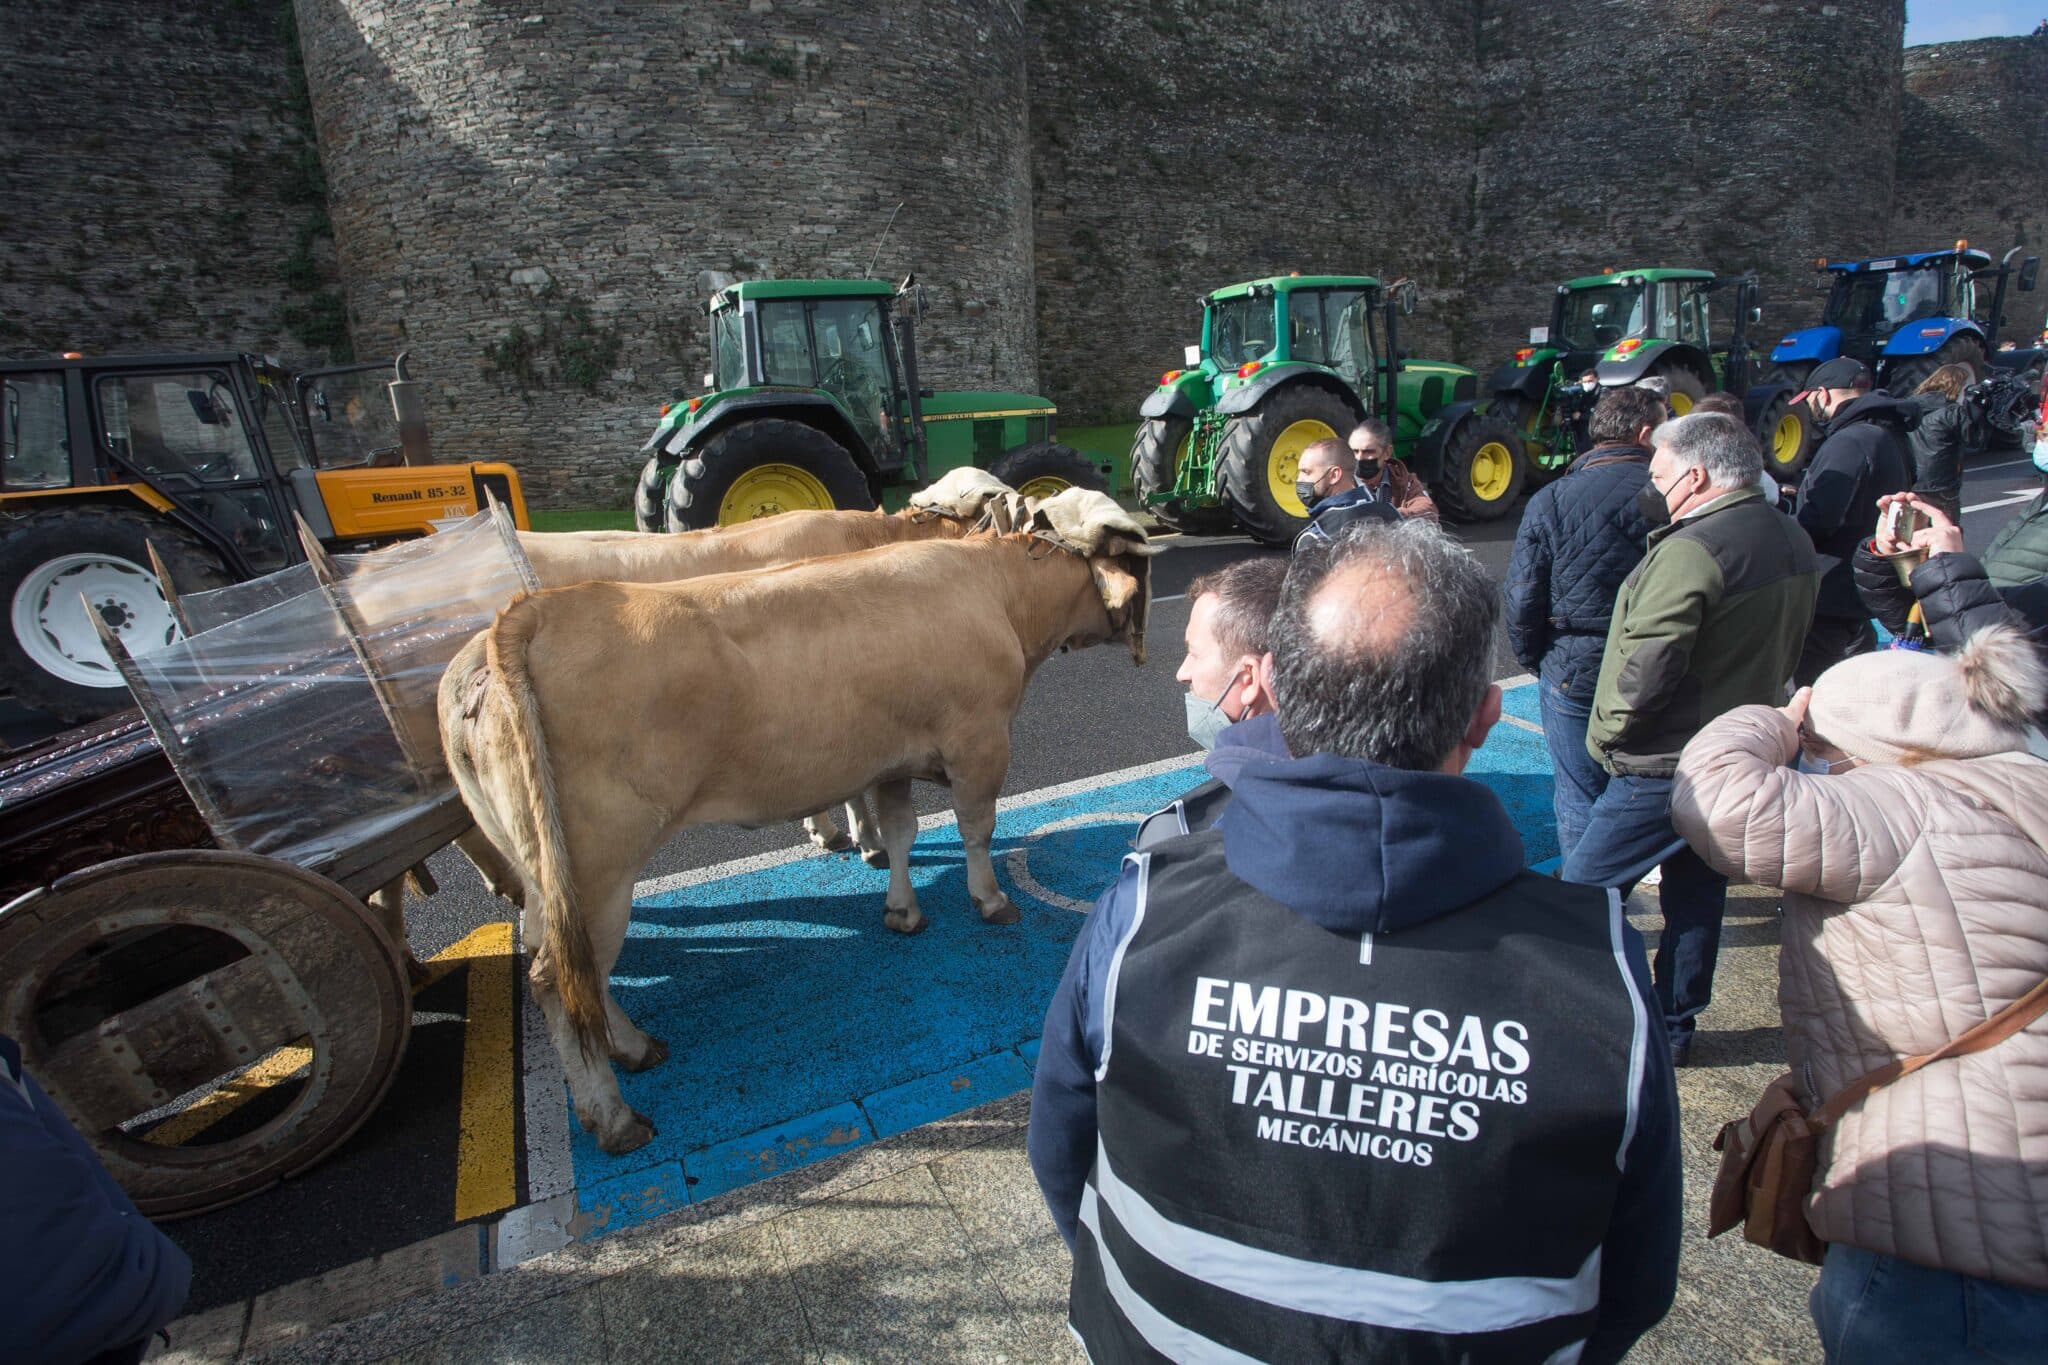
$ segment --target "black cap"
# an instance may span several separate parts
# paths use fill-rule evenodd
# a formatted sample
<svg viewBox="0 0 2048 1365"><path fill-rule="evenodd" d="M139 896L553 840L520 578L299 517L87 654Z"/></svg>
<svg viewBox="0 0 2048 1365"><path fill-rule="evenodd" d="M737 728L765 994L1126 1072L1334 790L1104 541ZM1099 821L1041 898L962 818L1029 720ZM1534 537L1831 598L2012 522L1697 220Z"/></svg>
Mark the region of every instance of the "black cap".
<svg viewBox="0 0 2048 1365"><path fill-rule="evenodd" d="M1873 377L1870 369L1862 362L1850 357L1838 357L1817 365L1807 377L1803 391L1808 393L1823 389L1867 389L1872 387Z"/></svg>

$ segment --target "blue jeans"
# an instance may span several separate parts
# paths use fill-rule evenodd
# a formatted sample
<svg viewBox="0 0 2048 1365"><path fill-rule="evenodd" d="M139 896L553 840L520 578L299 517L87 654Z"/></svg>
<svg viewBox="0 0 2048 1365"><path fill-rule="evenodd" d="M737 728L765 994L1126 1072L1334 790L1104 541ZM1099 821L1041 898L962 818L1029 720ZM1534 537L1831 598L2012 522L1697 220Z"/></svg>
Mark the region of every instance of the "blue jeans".
<svg viewBox="0 0 2048 1365"><path fill-rule="evenodd" d="M1828 1365L1861 1365L1865 1362L1978 1362L2011 1365L2048 1359L2048 1294L1927 1267L1837 1243L1829 1247L1822 1272L1809 1301Z"/></svg>
<svg viewBox="0 0 2048 1365"><path fill-rule="evenodd" d="M1654 984L1672 1045L1690 1041L1698 1016L1709 1003L1717 958L1728 882L1693 853L1677 835L1669 817L1673 779L1615 775L1596 799L1583 835L1560 866L1560 879L1579 884L1616 888L1625 896L1653 865L1664 868L1659 896L1665 924L1652 963Z"/></svg>
<svg viewBox="0 0 2048 1365"><path fill-rule="evenodd" d="M1583 835L1594 803L1607 784L1610 777L1587 750L1586 741L1591 703L1574 700L1552 681L1545 679L1539 683L1539 707L1544 738L1554 767L1554 804L1560 859L1570 854Z"/></svg>

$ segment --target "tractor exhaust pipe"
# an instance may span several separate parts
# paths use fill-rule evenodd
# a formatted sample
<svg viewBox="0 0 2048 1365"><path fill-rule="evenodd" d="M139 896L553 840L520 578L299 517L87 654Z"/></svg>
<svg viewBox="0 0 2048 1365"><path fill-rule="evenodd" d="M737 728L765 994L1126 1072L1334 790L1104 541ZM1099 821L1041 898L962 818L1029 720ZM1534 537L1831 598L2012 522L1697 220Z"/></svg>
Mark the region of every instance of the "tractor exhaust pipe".
<svg viewBox="0 0 2048 1365"><path fill-rule="evenodd" d="M398 428L404 463L409 466L422 466L432 463L432 459L426 413L424 386L407 374L408 352L401 352L394 361L395 378L387 385Z"/></svg>

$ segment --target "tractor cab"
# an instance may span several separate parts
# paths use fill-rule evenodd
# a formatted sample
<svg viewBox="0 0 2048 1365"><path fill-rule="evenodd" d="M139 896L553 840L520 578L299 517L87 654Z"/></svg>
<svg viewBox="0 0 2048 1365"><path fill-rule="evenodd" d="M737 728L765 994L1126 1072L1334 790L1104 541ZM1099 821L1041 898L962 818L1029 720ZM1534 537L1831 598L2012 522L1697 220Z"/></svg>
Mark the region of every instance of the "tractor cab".
<svg viewBox="0 0 2048 1365"><path fill-rule="evenodd" d="M634 502L635 524L642 531L700 529L787 511L874 508L890 487L919 484L964 463L984 467L1021 490L1043 495L1070 485L1105 487L1103 474L1079 454L1053 444L1055 407L1037 395L992 390L937 392L920 387L916 331L923 314L923 289L910 277L897 286L881 280L756 280L725 285L705 301L712 364L700 395L675 394L641 451L645 460Z"/></svg>
<svg viewBox="0 0 2048 1365"><path fill-rule="evenodd" d="M1855 261L1818 261L1827 295L1820 324L1784 335L1772 350L1770 361L1796 383L1817 363L1842 355L1871 365L1881 384L1896 393L1908 392L1943 363L1963 363L1980 373L2002 326L2009 281L2025 292L2033 289L2039 261L2016 247L1995 267L1989 255L1959 240L1952 249L1907 253ZM1978 287L1985 280L1993 281L1989 291Z"/></svg>
<svg viewBox="0 0 2048 1365"><path fill-rule="evenodd" d="M330 550L353 552L428 533L472 516L492 494L527 524L517 473L504 464L429 465L422 387L406 376L403 360L294 373L266 356L216 352L17 361L0 364L0 596L8 628L0 634L0 687L63 721L86 720L127 705L127 694L79 600L83 594L134 654L162 645L178 633L159 579L167 572L180 592L209 589L263 575L304 559L299 524Z"/></svg>

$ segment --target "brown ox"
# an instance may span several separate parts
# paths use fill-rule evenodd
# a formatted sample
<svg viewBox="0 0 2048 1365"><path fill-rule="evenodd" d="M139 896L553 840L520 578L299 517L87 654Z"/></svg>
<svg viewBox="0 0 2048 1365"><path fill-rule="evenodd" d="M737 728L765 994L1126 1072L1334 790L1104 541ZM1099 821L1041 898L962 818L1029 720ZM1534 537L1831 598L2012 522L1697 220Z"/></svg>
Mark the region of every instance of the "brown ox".
<svg viewBox="0 0 2048 1365"><path fill-rule="evenodd" d="M908 510L895 514L848 511L795 511L725 527L660 536L630 531L520 533L519 542L542 589L595 581L654 583L777 566L908 541L957 537L966 533L993 499L1013 495L1008 487L981 469L961 466L912 496ZM822 810L803 820L807 836L820 848L836 850L858 843L865 861L881 867L883 857L864 797L845 802L846 831L842 832ZM491 891L514 903L522 903L519 880L485 835L473 831L457 841ZM404 941L401 894L395 884L373 898L373 904L400 942Z"/></svg>
<svg viewBox="0 0 2048 1365"><path fill-rule="evenodd" d="M482 830L513 858L526 885L526 942L538 945L531 977L581 1120L607 1152L626 1152L650 1140L653 1125L626 1106L606 1057L637 1071L665 1059L666 1047L635 1027L610 996L607 979L625 938L635 879L651 854L683 828L712 821L761 826L827 807L873 787L889 872L884 923L909 933L923 925L907 869L916 827L909 782L919 777L951 786L973 902L986 922L1013 923L1018 915L996 882L989 851L1014 714L1033 670L1055 650L1121 639L1140 663L1150 577L1143 533L1102 494L1068 491L1059 500L1106 503L1089 555L1022 532L892 546L774 570L654 586L591 583L519 598L451 663L440 688L441 729L450 768Z"/></svg>

